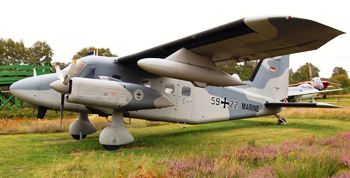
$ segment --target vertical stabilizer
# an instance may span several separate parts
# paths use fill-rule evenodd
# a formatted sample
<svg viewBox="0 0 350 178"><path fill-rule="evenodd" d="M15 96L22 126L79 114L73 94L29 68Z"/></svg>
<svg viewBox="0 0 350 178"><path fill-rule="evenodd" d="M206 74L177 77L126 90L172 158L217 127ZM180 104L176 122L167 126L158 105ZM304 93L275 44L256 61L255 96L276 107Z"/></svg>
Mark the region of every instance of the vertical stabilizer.
<svg viewBox="0 0 350 178"><path fill-rule="evenodd" d="M288 92L289 70L289 55L277 57L261 60L258 64L251 78L247 83L249 86L248 91L262 95L277 100L282 100L288 97Z"/></svg>

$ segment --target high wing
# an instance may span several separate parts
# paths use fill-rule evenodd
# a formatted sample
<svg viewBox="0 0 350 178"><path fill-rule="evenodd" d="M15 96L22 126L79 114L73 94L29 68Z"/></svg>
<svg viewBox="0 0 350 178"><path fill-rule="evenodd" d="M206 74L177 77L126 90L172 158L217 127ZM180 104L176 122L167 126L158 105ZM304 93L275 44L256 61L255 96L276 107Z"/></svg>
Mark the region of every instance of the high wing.
<svg viewBox="0 0 350 178"><path fill-rule="evenodd" d="M309 95L314 94L327 93L338 91L342 91L344 89L340 88L339 89L335 89L323 90L320 91L315 89L311 90L306 90L299 92L290 92L288 93L288 97L298 96Z"/></svg>
<svg viewBox="0 0 350 178"><path fill-rule="evenodd" d="M301 91L297 90L293 91L289 90L288 93L288 97L302 96L307 95L312 95L316 96L319 92L320 94L320 91L316 89L312 89L308 90L304 89L305 90L299 90Z"/></svg>
<svg viewBox="0 0 350 178"><path fill-rule="evenodd" d="M317 49L332 39L344 33L343 32L311 20L291 17L266 17L262 18L245 18L205 31L177 40L140 52L119 58L118 62L129 64L136 64L138 60L145 58L164 58L183 48L200 55L210 58L215 64L222 63L229 61L240 61L261 59Z"/></svg>
<svg viewBox="0 0 350 178"><path fill-rule="evenodd" d="M327 93L332 92L345 90L343 88L339 88L338 89L334 89L322 90L318 92L320 93Z"/></svg>
<svg viewBox="0 0 350 178"><path fill-rule="evenodd" d="M311 82L309 81L303 81L305 82L300 82L292 84L289 84L289 87L296 87L302 84L309 83Z"/></svg>

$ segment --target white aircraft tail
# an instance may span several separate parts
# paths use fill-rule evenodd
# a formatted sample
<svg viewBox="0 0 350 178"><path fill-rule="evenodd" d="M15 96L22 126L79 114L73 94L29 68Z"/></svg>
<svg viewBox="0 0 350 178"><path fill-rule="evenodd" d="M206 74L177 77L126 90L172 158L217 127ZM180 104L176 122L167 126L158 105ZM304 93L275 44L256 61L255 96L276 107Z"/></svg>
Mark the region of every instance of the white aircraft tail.
<svg viewBox="0 0 350 178"><path fill-rule="evenodd" d="M257 66L249 81L247 81L248 87L249 85L248 91L262 95L277 100L282 100L289 97L288 96L289 70L289 55L285 55L287 56L283 56L266 59L259 61Z"/></svg>
<svg viewBox="0 0 350 178"><path fill-rule="evenodd" d="M310 82L313 87L319 90L325 89L324 88L324 86L320 78L318 77L316 77L312 79L311 80Z"/></svg>

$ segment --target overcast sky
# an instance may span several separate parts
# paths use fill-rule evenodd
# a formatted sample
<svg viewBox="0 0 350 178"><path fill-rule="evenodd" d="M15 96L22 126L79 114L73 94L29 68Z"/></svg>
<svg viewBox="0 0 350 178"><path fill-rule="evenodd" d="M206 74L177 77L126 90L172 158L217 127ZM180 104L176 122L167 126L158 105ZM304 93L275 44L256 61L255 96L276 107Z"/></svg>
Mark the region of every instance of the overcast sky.
<svg viewBox="0 0 350 178"><path fill-rule="evenodd" d="M138 1L132 0L123 1L111 0L101 0L95 1L87 0L0 0L0 38L11 38L15 40L22 40L26 46L30 46L37 40L45 41L54 49L54 61L69 61L76 52L82 48L90 46L111 48L112 52L121 56L127 55L205 30L245 17L286 15L311 19L346 32L350 33L350 11L347 1L292 0L288 1L277 0L235 1L231 0L223 1L206 1L200 0L196 1L182 0L169 1L163 0L143 0ZM295 69L306 62L310 62L318 67L321 71L321 77L330 77L334 66L341 66L350 72L350 40L349 33L338 37L316 51L295 54L291 56L291 67Z"/></svg>

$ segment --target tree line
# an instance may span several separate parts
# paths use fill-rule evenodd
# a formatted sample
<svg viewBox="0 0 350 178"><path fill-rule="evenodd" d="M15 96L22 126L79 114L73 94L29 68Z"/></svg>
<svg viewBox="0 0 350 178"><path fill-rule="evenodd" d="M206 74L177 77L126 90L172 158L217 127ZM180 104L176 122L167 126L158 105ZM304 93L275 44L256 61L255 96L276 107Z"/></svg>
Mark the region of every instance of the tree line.
<svg viewBox="0 0 350 178"><path fill-rule="evenodd" d="M26 65L30 64L31 65L38 65L41 63L50 63L52 59L53 53L52 49L51 48L46 42L40 41L35 42L32 46L28 47L26 47L22 41L14 41L11 39L0 39L0 65L26 64Z"/></svg>
<svg viewBox="0 0 350 178"><path fill-rule="evenodd" d="M12 65L16 64L25 65L43 65L52 63L52 58L54 53L52 48L44 41L39 41L35 42L32 46L26 47L22 41L15 41L11 39L4 39L0 38L0 65ZM91 52L97 52L101 56L118 56L112 53L109 48L86 47L78 51L73 57L73 58L77 59L83 57L87 55ZM66 64L57 62L56 61L55 65L63 66Z"/></svg>

